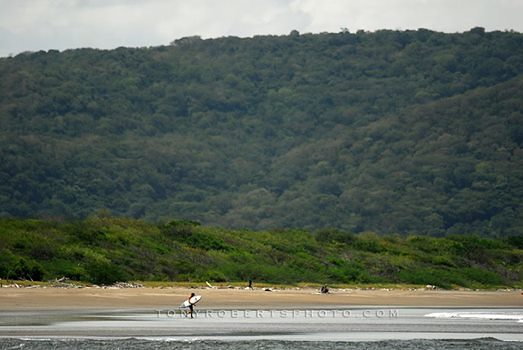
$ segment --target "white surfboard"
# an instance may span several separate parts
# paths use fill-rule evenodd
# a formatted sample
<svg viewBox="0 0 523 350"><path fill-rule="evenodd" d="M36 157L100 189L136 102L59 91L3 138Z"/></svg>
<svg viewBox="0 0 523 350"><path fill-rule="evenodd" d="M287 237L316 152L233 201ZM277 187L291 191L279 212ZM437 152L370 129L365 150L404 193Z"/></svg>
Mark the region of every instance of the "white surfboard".
<svg viewBox="0 0 523 350"><path fill-rule="evenodd" d="M185 300L180 306L180 308L186 308L190 306L191 304L193 305L200 301L202 297L203 296L197 295L192 297L188 300Z"/></svg>

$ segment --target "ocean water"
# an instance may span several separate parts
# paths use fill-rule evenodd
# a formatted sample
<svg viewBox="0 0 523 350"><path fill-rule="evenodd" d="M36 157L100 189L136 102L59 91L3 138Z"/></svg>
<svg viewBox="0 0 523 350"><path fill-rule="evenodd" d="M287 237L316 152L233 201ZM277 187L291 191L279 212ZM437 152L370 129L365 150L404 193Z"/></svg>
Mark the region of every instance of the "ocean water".
<svg viewBox="0 0 523 350"><path fill-rule="evenodd" d="M94 310L0 311L0 349L210 349L214 350L231 349L326 349L396 349L400 350L421 349L445 350L450 349L470 350L513 349L523 350L523 308L397 308L353 307L337 309L247 310L199 310L194 319L187 318L177 310Z"/></svg>
<svg viewBox="0 0 523 350"><path fill-rule="evenodd" d="M4 338L0 340L0 349L33 349L37 350L44 349L130 349L171 349L228 350L232 349L241 350L267 350L274 349L285 350L294 349L335 350L342 349L375 350L379 349L404 350L418 349L451 350L465 350L469 349L480 350L521 350L523 346L521 342L505 342L490 338L467 340L445 340L437 339L401 340L391 340L366 342L292 341L265 340L247 341L227 341L205 340L198 341L154 340L131 338L117 339L22 339Z"/></svg>

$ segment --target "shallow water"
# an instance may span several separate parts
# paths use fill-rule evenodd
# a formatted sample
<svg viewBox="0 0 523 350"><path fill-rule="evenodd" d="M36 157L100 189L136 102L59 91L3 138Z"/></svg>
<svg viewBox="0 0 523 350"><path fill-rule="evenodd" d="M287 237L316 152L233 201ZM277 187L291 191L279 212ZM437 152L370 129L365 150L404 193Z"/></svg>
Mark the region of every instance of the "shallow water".
<svg viewBox="0 0 523 350"><path fill-rule="evenodd" d="M358 307L341 309L242 310L200 310L194 319L188 318L178 310L64 310L0 312L0 349L95 349L99 348L110 349L184 349L188 348L209 349L401 349L523 349L523 308L502 309L445 308L392 308Z"/></svg>
<svg viewBox="0 0 523 350"><path fill-rule="evenodd" d="M370 342L315 342L293 341L262 340L250 341L218 341L214 340L192 341L152 340L131 338L125 339L13 339L0 339L0 349L7 349L129 349L184 349L223 350L236 349L240 350L299 349L331 350L344 349L363 349L374 350L378 349L407 350L415 349L464 350L468 349L481 350L494 350L498 349L509 350L522 350L522 344L515 342L504 342L494 339L456 340L393 340Z"/></svg>

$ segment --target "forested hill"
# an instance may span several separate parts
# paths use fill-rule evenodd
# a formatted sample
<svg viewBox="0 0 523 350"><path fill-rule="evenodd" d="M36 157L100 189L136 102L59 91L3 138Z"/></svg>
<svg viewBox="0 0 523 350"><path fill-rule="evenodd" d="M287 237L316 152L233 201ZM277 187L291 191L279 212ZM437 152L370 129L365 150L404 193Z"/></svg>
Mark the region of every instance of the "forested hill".
<svg viewBox="0 0 523 350"><path fill-rule="evenodd" d="M123 48L108 51L89 49L27 53L0 60L0 216L33 217L85 217L102 208L113 214L160 221L178 217L224 227L247 227L255 229L290 227L313 229L332 227L351 232L442 234L448 233L515 234L523 232L523 34L512 32L486 32L480 27L461 34L444 34L427 30L310 34L291 33L287 36L232 37L209 40L192 37L180 39L169 46L137 49Z"/></svg>

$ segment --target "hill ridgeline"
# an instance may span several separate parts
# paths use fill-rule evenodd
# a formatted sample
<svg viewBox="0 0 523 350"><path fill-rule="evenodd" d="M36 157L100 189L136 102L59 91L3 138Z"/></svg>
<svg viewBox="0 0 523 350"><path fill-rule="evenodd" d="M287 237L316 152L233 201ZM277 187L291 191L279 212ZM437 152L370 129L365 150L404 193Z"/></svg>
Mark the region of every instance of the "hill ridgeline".
<svg viewBox="0 0 523 350"><path fill-rule="evenodd" d="M84 218L103 208L113 214L159 222L175 218L193 219L204 224L232 228L270 229L290 227L308 229L335 228L348 232L411 233L435 235L470 233L497 236L523 232L523 34L512 32L486 32L478 27L461 34L445 34L427 30L310 34L292 33L286 36L231 37L208 40L192 37L174 41L170 46L148 48L104 50L85 49L26 53L0 61L0 217Z"/></svg>

